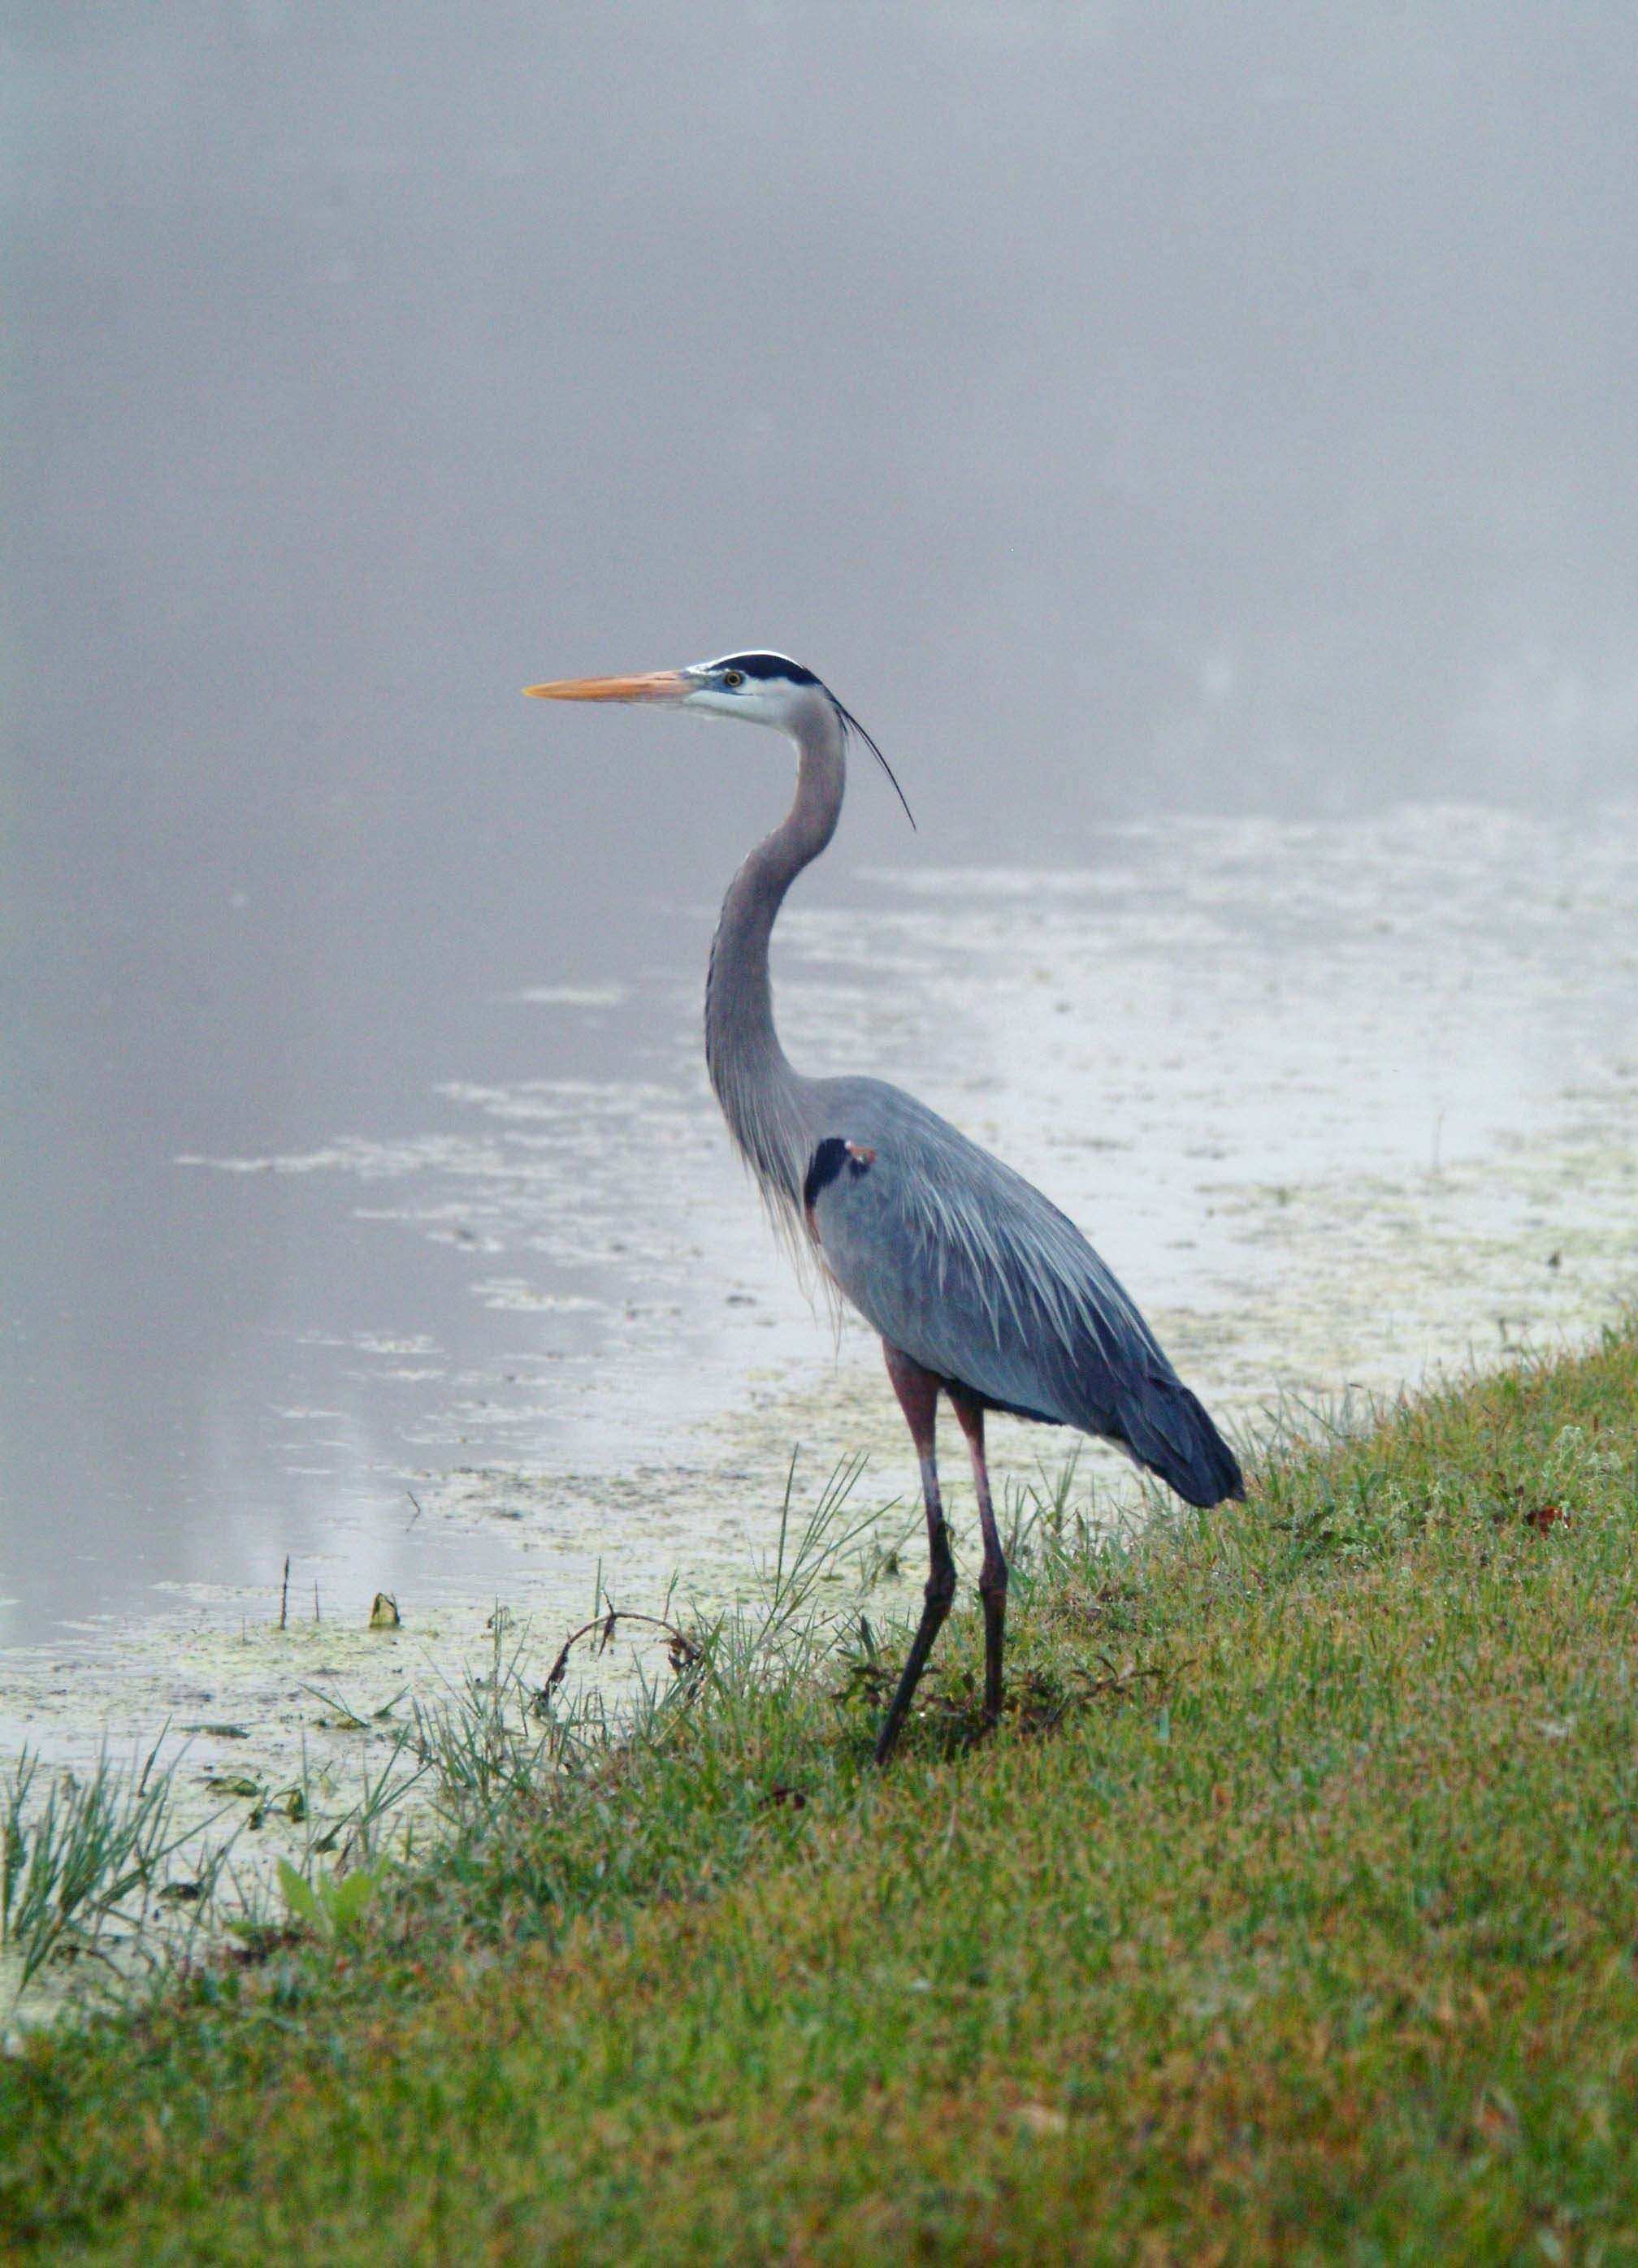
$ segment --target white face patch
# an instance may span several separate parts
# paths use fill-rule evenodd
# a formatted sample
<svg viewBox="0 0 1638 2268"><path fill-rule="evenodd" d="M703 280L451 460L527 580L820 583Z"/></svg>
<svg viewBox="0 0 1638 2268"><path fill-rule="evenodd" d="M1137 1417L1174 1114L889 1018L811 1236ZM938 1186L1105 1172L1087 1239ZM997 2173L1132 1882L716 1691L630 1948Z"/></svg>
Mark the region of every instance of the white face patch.
<svg viewBox="0 0 1638 2268"><path fill-rule="evenodd" d="M742 719L786 731L790 730L793 709L799 697L816 683L810 674L792 662L792 678L766 673L766 669L742 672L743 682L735 688L720 682L720 673L734 670L735 657L730 655L690 667L701 674L702 683L683 697L682 706L694 711ZM760 652L754 659L763 664L787 659Z"/></svg>

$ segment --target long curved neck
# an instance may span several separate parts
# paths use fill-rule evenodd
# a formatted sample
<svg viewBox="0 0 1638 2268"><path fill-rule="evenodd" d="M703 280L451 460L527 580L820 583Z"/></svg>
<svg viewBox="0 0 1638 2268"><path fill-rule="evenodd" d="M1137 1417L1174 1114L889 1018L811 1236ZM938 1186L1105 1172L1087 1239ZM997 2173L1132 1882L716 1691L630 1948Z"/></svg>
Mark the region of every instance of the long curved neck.
<svg viewBox="0 0 1638 2268"><path fill-rule="evenodd" d="M749 855L728 887L712 950L705 1002L705 1043L709 1075L735 1142L769 1197L799 1207L805 1162L805 1130L800 1108L801 1082L784 1055L774 1024L769 952L774 922L791 883L827 847L837 825L845 784L845 731L830 700L817 693L806 706L795 731L800 756L795 799L784 821Z"/></svg>

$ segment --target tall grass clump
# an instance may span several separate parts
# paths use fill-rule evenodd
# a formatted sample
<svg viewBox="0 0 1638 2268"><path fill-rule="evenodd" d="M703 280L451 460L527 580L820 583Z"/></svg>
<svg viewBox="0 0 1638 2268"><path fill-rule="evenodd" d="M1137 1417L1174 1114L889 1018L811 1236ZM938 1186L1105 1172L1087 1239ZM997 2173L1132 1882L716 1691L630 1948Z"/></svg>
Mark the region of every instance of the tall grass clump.
<svg viewBox="0 0 1638 2268"><path fill-rule="evenodd" d="M11 1767L0 1789L0 1948L8 1957L15 1992L20 1995L55 1956L98 1956L111 1923L140 1928L156 1895L163 1892L166 1863L201 1833L199 1822L178 1823L173 1774L158 1766L158 1744L134 1774L114 1765L104 1751L88 1772L44 1771L38 1754L26 1750ZM208 1880L188 1880L187 1904L205 1904L226 1855L219 1850L203 1862Z"/></svg>
<svg viewBox="0 0 1638 2268"><path fill-rule="evenodd" d="M460 1904L465 1927L518 1939L559 1929L567 1915L606 1894L611 1862L594 1822L617 1813L633 1826L613 1867L630 1884L694 1889L738 1863L737 1846L712 1844L724 1805L753 1814L771 1802L803 1808L817 1760L838 1797L856 1781L863 1743L835 1743L839 1703L874 1690L872 1682L903 1618L891 1609L882 1630L873 1627L865 1602L900 1576L904 1524L897 1500L861 1508L855 1500L867 1461L860 1455L839 1462L806 1507L798 1501L795 1458L788 1468L775 1538L740 1602L704 1610L667 1599L660 1615L631 1613L598 1591L592 1615L540 1678L528 1636L497 1616L489 1668L414 1710L414 1746L431 1773L445 1837L402 1885L408 1911L420 1917L441 1896ZM569 1676L576 1649L601 1654L623 1631L651 1638L654 1667L641 1662L617 1697Z"/></svg>

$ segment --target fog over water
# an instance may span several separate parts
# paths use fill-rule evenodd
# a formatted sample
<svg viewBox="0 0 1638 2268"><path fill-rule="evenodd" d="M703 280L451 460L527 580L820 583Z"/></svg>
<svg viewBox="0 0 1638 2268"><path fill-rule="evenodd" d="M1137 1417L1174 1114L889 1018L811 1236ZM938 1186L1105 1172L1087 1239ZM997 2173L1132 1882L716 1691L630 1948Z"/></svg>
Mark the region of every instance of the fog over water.
<svg viewBox="0 0 1638 2268"><path fill-rule="evenodd" d="M536 677L672 665L752 642L786 647L831 681L893 758L921 829L860 773L837 850L801 895L868 946L822 1018L823 1067L974 1074L971 1030L924 1031L939 966L890 951L899 893L862 870L1119 872L1119 823L1183 813L1203 823L1145 839L1144 884L1193 906L1251 818L1273 892L1303 872L1302 822L1332 861L1391 807L1469 804L1510 814L1470 902L1492 924L1531 885L1531 814L1552 814L1553 888L1575 891L1576 827L1606 850L1578 961L1611 1063L1633 977L1599 966L1602 909L1623 900L1599 806L1632 794L1638 733L1638 485L1631 477L1638 338L1638 46L1627 6L942 5L194 5L17 8L8 37L6 571L0 1540L11 1641L145 1602L149 1585L262 1568L342 1501L396 1498L402 1469L462 1456L358 1355L433 1344L449 1366L596 1357L611 1398L576 1402L577 1456L622 1413L619 1343L574 1319L643 1307L640 1261L670 1288L683 1368L693 1287L764 1263L690 1064L709 909L786 790L778 742L633 713L548 714L518 696ZM350 1179L377 1145L453 1174L532 1080L653 1134L617 1186L537 1121L557 1210L490 1232L439 1184L447 1217L388 1224ZM1493 1045L1508 990L1491 970L1487 1129L1536 1074ZM1069 1007L1083 1051L1122 1021L1092 960ZM574 1243L573 1172L597 1189L602 1242ZM623 1207L644 1241L626 1290L606 1241ZM1003 1004L1019 935L1006 932L981 977ZM309 1410L340 1411L325 1455L313 1454ZM1442 1103L1416 1087L1419 1158Z"/></svg>

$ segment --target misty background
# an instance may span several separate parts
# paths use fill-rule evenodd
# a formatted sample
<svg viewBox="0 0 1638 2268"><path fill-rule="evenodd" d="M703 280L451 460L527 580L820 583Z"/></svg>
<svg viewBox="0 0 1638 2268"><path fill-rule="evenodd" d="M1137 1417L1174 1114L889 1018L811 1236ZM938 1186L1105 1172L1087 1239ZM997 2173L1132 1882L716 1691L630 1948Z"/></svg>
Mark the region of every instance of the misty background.
<svg viewBox="0 0 1638 2268"><path fill-rule="evenodd" d="M610 713L571 733L518 694L537 677L669 666L750 643L785 647L830 681L893 759L933 864L1084 862L1110 820L1163 811L1362 815L1407 797L1566 811L1630 789L1638 718L1638 486L1631 478L1638 340L1638 34L1627 5L975 4L291 5L15 5L7 26L4 941L4 1508L18 1522L77 1499L65 1441L133 1488L240 1391L246 1325L300 1275L302 1236L347 1260L353 1228L275 1197L254 1226L170 1170L178 1153L310 1146L343 1126L411 1119L439 1080L596 1068L596 1028L542 1039L491 1005L505 984L597 983L698 958L725 876L786 792L777 743ZM910 855L891 798L860 775L839 848L808 890L845 898L852 869Z"/></svg>

